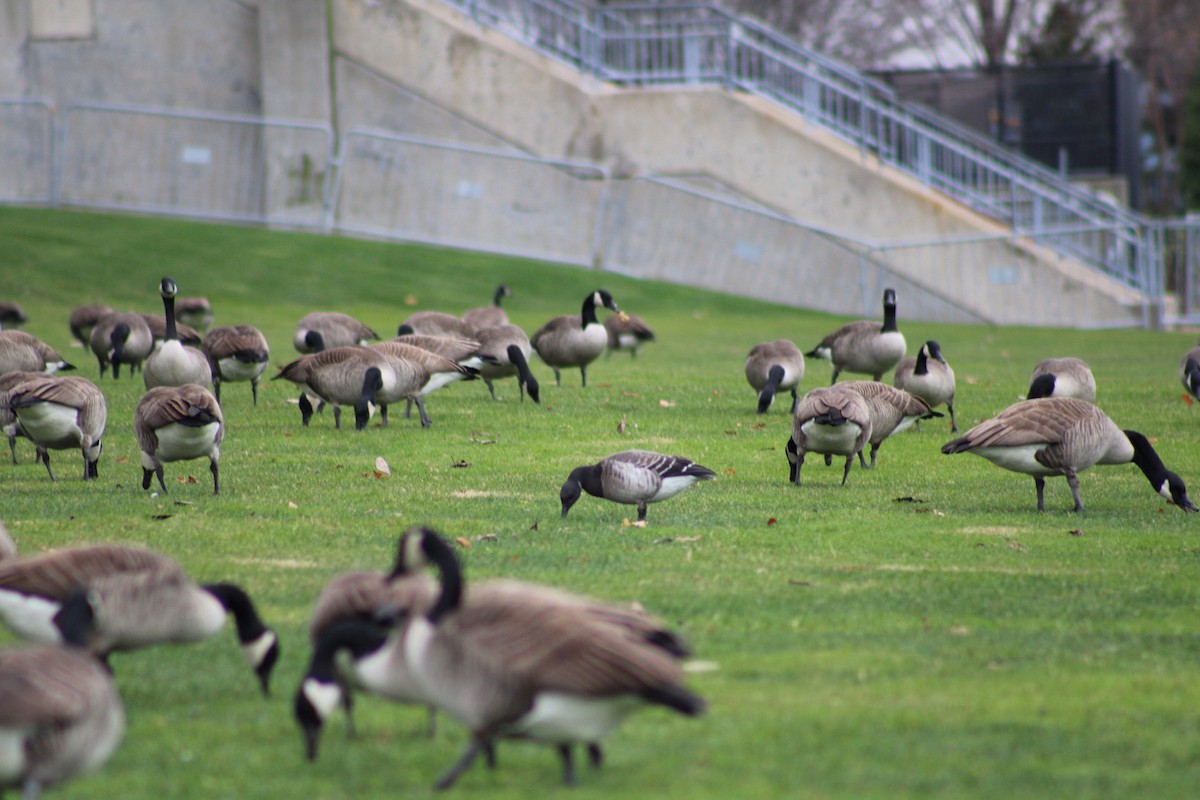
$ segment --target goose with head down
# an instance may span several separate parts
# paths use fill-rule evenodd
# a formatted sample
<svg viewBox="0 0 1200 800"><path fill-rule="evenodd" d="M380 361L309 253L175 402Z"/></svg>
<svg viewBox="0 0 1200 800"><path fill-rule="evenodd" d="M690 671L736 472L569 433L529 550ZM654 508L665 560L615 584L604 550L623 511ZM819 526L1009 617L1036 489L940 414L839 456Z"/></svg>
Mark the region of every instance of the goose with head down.
<svg viewBox="0 0 1200 800"><path fill-rule="evenodd" d="M89 380L73 376L36 375L9 388L6 404L13 414L22 434L34 443L40 461L44 463L51 480L55 480L50 463L49 450L78 449L82 452L84 465L83 480L98 478L98 464L107 423L107 403L101 390Z"/></svg>
<svg viewBox="0 0 1200 800"><path fill-rule="evenodd" d="M765 413L773 403L776 393L781 390L789 390L792 396L791 413L795 413L799 401L797 388L805 373L804 355L794 343L786 339L779 339L774 341L757 344L750 351L745 361L744 370L747 381L758 394L758 413Z"/></svg>
<svg viewBox="0 0 1200 800"><path fill-rule="evenodd" d="M702 480L713 480L716 476L715 472L686 458L641 450L628 450L611 455L594 464L575 468L561 487L560 498L564 518L585 491L590 495L621 504L634 505L638 508L638 522L645 522L648 504L662 501L675 496Z"/></svg>
<svg viewBox="0 0 1200 800"><path fill-rule="evenodd" d="M142 489L150 489L152 474L156 476L163 492L167 494L163 469L164 463L208 457L215 495L219 493L219 459L225 428L222 412L213 394L201 386L187 384L179 387L155 387L144 393L135 410L134 430L140 451L143 471Z"/></svg>
<svg viewBox="0 0 1200 800"><path fill-rule="evenodd" d="M789 481L795 485L800 485L800 474L807 452L815 452L826 456L827 465L833 455L841 455L845 457L842 485L846 482L855 454L860 452L869 440L872 432L872 418L869 406L861 394L843 386L815 387L802 397L793 417L792 433L785 447L789 463Z"/></svg>

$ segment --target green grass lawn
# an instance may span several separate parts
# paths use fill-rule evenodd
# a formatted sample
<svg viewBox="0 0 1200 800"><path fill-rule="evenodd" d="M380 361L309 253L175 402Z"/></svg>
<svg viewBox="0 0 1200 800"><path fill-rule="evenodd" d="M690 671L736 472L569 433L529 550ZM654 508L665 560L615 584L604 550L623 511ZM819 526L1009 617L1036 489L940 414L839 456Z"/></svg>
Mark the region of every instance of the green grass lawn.
<svg viewBox="0 0 1200 800"><path fill-rule="evenodd" d="M503 576L547 583L615 601L636 601L679 626L705 668L688 676L711 710L696 721L653 708L633 717L608 742L604 769L582 769L571 798L1193 797L1200 782L1200 623L1200 520L1163 502L1134 465L1100 467L1081 474L1084 514L1075 515L1065 480L1048 480L1045 513L1036 513L1033 481L970 455L942 456L949 421L935 420L884 443L874 472L854 468L843 488L840 468L810 457L798 488L787 483L788 397L762 417L741 368L755 343L786 336L807 351L843 319L606 273L487 255L293 233L117 216L0 207L0 298L23 303L33 332L97 380L95 357L70 343L66 317L76 304L103 302L122 310L162 312L156 284L164 274L212 301L217 324L254 323L272 345L272 371L293 358L292 328L302 314L321 309L349 312L387 336L417 308L460 312L487 303L499 282L512 286L508 315L529 332L556 314L577 313L585 293L603 286L659 335L636 360L622 353L595 363L585 390L572 370L556 388L550 370L535 360L543 404L518 403L515 379L498 384L494 403L481 382L458 384L429 397L430 430L393 409L391 427L335 431L329 411L302 429L291 383L264 382L256 409L246 384L226 384L221 496L213 497L206 461L167 464L168 496L145 493L131 424L142 381L103 379L110 417L98 482L82 483L79 454L55 451L53 485L26 442L18 442L19 466L0 460L0 515L25 553L85 542L133 541L179 557L195 578L241 582L280 635L284 653L266 701L238 652L233 632L203 644L114 656L113 663L130 721L124 744L102 772L56 791L63 798L384 798L425 796L465 742L465 730L447 718L430 740L423 711L362 697L357 741L333 717L316 763L306 763L290 702L307 661L306 620L320 586L340 571L388 566L399 533L421 522L459 539L468 579ZM1175 371L1194 334L937 325L908 321L901 296L898 317L911 351L935 337L957 374L959 423L962 430L1022 397L1037 360L1074 354L1089 362L1098 381L1098 403L1120 426L1145 432L1200 503L1200 408L1184 405ZM636 510L586 496L561 520L557 491L571 468L635 446L683 455L714 469L720 477L650 509L647 528L625 526ZM472 768L451 792L465 798L524 798L543 792L566 795L552 749L514 742L500 747L500 769ZM830 365L810 359L801 390L829 383ZM390 463L391 476L375 477L378 456Z"/></svg>

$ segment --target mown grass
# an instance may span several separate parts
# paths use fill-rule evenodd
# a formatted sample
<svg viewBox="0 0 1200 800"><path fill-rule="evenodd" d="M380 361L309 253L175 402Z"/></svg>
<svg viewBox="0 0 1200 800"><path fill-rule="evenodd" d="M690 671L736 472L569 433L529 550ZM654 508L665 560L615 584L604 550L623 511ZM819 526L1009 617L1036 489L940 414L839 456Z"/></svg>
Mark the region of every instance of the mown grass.
<svg viewBox="0 0 1200 800"><path fill-rule="evenodd" d="M391 428L334 431L328 412L302 429L290 384L267 383L254 409L246 385L227 385L221 496L213 497L205 462L167 465L168 497L143 492L131 420L142 382L104 380L111 415L99 482L82 483L78 455L55 452L56 485L19 442L20 465L0 464L0 514L25 552L89 541L137 541L176 555L197 578L240 581L280 633L284 650L270 700L262 699L229 634L201 645L159 649L113 658L130 717L125 744L102 773L59 790L61 797L314 798L429 796L432 780L457 754L465 732L449 720L428 740L423 711L363 700L359 741L347 741L340 718L331 721L318 762L305 763L289 704L307 657L305 626L313 598L326 580L344 569L386 567L402 529L423 522L471 544L461 549L469 578L504 576L540 581L614 600L636 600L678 625L711 668L688 679L712 704L707 717L688 721L654 709L633 718L608 742L606 768L584 771L572 797L1186 797L1200 781L1197 518L1164 504L1133 465L1092 469L1080 478L1086 513L1076 516L1064 481L1049 481L1046 514L1035 512L1033 482L969 455L941 456L949 425L943 420L885 442L875 472L854 469L842 488L839 470L809 459L800 488L789 486L783 446L791 427L784 401L762 417L741 372L745 353L758 341L786 336L807 350L841 319L616 275L492 256L311 235L118 216L6 208L0 211L0 294L26 306L29 330L60 349L94 380L96 361L70 343L66 320L72 306L88 302L156 312L158 278L170 273L185 293L209 296L220 324L253 323L267 333L276 367L292 358L291 329L302 314L319 308L349 312L386 334L417 307L454 311L485 303L501 280L513 286L509 315L530 332L555 313L575 313L585 293L601 285L659 333L636 361L621 354L594 364L586 391L570 372L560 389L540 363L543 404L517 403L514 382L501 384L494 404L481 383L457 385L428 399L434 426L426 431L394 412ZM1120 425L1145 432L1200 500L1197 409L1184 406L1175 372L1193 334L949 326L906 321L901 296L899 318L911 349L935 337L958 374L960 428L991 415L1023 394L1033 363L1046 356L1077 355L1090 362L1099 383L1099 403ZM586 496L562 521L556 491L571 468L631 446L684 454L718 471L720 478L650 510L648 528L625 527L632 510ZM511 743L501 748L499 770L473 769L452 792L461 797L514 798L561 790L555 756L545 748ZM829 383L829 365L810 361L803 388ZM392 466L390 478L373 475L380 455Z"/></svg>

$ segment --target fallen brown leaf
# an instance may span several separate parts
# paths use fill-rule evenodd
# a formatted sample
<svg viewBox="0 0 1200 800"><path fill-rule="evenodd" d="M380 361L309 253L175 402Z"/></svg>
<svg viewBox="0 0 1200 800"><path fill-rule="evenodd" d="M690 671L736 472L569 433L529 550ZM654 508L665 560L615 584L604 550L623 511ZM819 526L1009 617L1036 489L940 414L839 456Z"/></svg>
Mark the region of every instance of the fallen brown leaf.
<svg viewBox="0 0 1200 800"><path fill-rule="evenodd" d="M626 430L626 418L624 415L619 422L617 428L617 432L620 434L624 434Z"/></svg>
<svg viewBox="0 0 1200 800"><path fill-rule="evenodd" d="M151 519L160 521L172 518L175 515L171 514L160 514L158 515L152 515Z"/></svg>
<svg viewBox="0 0 1200 800"><path fill-rule="evenodd" d="M298 505L294 502L293 501L289 501L286 506L290 509L298 509Z"/></svg>
<svg viewBox="0 0 1200 800"><path fill-rule="evenodd" d="M468 549L473 546L470 540L465 537L456 537L456 542L461 546Z"/></svg>
<svg viewBox="0 0 1200 800"><path fill-rule="evenodd" d="M777 524L777 519L773 517L772 517L767 520L767 522L768 528Z"/></svg>
<svg viewBox="0 0 1200 800"><path fill-rule="evenodd" d="M727 429L723 432L728 436L734 436L738 435L738 431L731 429Z"/></svg>
<svg viewBox="0 0 1200 800"><path fill-rule="evenodd" d="M1081 529L1075 529L1067 532L1072 536L1079 537L1083 536L1083 533Z"/></svg>
<svg viewBox="0 0 1200 800"><path fill-rule="evenodd" d="M419 300L415 295L409 294L404 298L404 304L410 306L414 306L418 304Z"/></svg>
<svg viewBox="0 0 1200 800"><path fill-rule="evenodd" d="M753 425L752 428L754 430L761 430L767 427L765 423L760 422Z"/></svg>
<svg viewBox="0 0 1200 800"><path fill-rule="evenodd" d="M116 460L116 463L121 464L128 463L130 458L126 457L121 457Z"/></svg>
<svg viewBox="0 0 1200 800"><path fill-rule="evenodd" d="M658 402L660 406L666 408L673 407L677 404L675 403L661 398Z"/></svg>
<svg viewBox="0 0 1200 800"><path fill-rule="evenodd" d="M1194 400L1190 394L1185 391L1182 396L1183 400L1189 407L1194 404Z"/></svg>
<svg viewBox="0 0 1200 800"><path fill-rule="evenodd" d="M735 469L731 468L725 468L723 473L733 475L737 474Z"/></svg>

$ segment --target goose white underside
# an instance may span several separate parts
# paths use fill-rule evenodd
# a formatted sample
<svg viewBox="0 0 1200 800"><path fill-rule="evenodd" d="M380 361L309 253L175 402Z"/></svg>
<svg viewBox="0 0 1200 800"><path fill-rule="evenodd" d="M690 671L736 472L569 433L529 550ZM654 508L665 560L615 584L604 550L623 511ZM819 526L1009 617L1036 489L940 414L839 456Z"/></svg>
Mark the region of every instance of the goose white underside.
<svg viewBox="0 0 1200 800"><path fill-rule="evenodd" d="M53 623L53 618L60 608L60 604L47 598L6 590L0 590L0 616L9 628L20 637L27 640L50 643L59 643L61 639L58 629Z"/></svg>
<svg viewBox="0 0 1200 800"><path fill-rule="evenodd" d="M0 786L17 784L25 771L27 764L27 752L24 745L31 729L24 727L6 727L0 727Z"/></svg>
<svg viewBox="0 0 1200 800"><path fill-rule="evenodd" d="M912 426L921 416L909 416L902 418L900 423L896 426L891 435L902 432Z"/></svg>
<svg viewBox="0 0 1200 800"><path fill-rule="evenodd" d="M523 737L540 741L560 743L575 742L597 742L604 738L642 703L636 698L628 695L604 698L589 698L557 692L544 692L537 695L532 709L504 731L505 735Z"/></svg>
<svg viewBox="0 0 1200 800"><path fill-rule="evenodd" d="M694 476L679 476L664 478L660 489L647 502L659 502L675 496L682 492L697 482L698 478Z"/></svg>
<svg viewBox="0 0 1200 800"><path fill-rule="evenodd" d="M29 438L45 447L55 449L75 446L80 442L82 434L78 424L78 410L72 407L46 402L42 402L34 405L18 409L16 413L20 426L26 433Z"/></svg>
<svg viewBox="0 0 1200 800"><path fill-rule="evenodd" d="M812 352L817 358L832 362L832 349L829 347L817 347Z"/></svg>
<svg viewBox="0 0 1200 800"><path fill-rule="evenodd" d="M209 456L220 452L213 443L219 424L214 422L200 427L191 427L174 423L155 430L158 441L158 447L152 458L148 458L148 454L143 453L142 461L144 468L155 469L154 458L161 462L185 460Z"/></svg>
<svg viewBox="0 0 1200 800"><path fill-rule="evenodd" d="M223 381L229 382L250 381L260 376L265 370L268 362L244 362L233 356L217 360L218 365Z"/></svg>
<svg viewBox="0 0 1200 800"><path fill-rule="evenodd" d="M1001 468L1034 476L1050 476L1062 474L1060 470L1047 468L1036 460L1035 455L1049 445L1043 444L1009 447L986 447L976 448L969 451L986 459Z"/></svg>
<svg viewBox="0 0 1200 800"><path fill-rule="evenodd" d="M423 396L452 383L465 379L468 375L455 371L433 373L422 387L419 393Z"/></svg>
<svg viewBox="0 0 1200 800"><path fill-rule="evenodd" d="M634 349L639 343L639 339L635 334L629 333L622 333L617 336L618 347L624 349Z"/></svg>
<svg viewBox="0 0 1200 800"><path fill-rule="evenodd" d="M810 420L801 426L806 438L806 450L824 453L831 453L850 454L854 452L857 441L862 432L862 428L858 424L848 422L839 426L822 425Z"/></svg>

